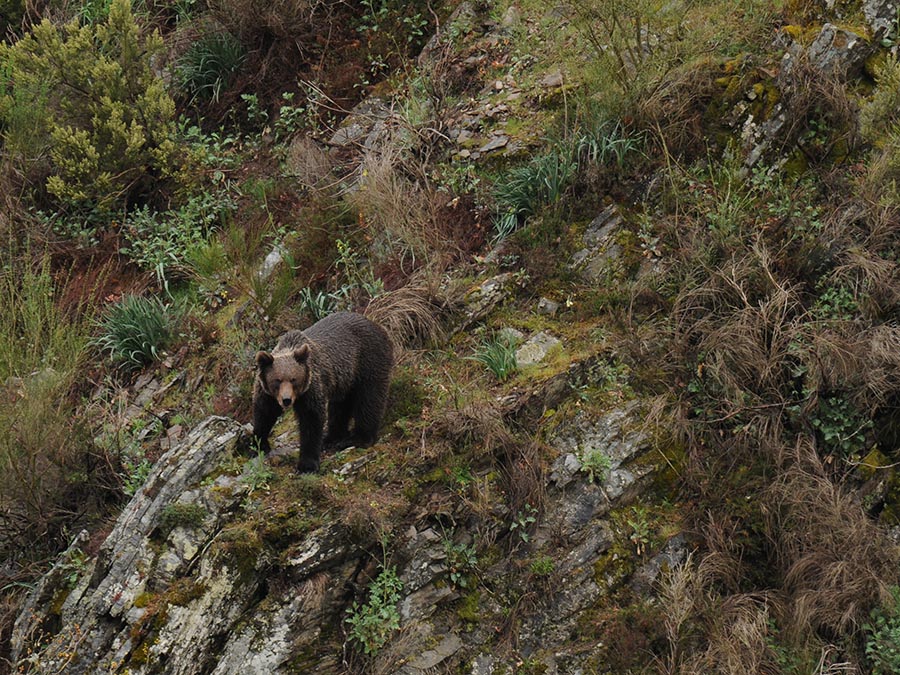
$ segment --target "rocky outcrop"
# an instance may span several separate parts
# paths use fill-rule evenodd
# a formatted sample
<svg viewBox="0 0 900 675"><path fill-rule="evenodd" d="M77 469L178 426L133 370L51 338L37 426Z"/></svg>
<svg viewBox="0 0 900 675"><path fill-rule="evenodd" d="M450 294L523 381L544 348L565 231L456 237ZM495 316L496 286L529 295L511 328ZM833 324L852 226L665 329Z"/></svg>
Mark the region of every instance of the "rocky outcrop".
<svg viewBox="0 0 900 675"><path fill-rule="evenodd" d="M254 508L254 494L267 467L241 455L247 431L231 419L216 417L205 420L166 453L118 519L95 558L84 557L88 536L82 533L32 593L16 624L13 656L20 670L38 672L151 674L346 673L345 617L358 588L365 588L372 559L361 544L370 537L351 530L342 520L324 521L294 539L282 536L278 561L271 560L272 550L258 545L260 532L235 526ZM529 505L517 513L505 512L499 503L491 512L493 534L505 536L504 554L488 554L477 523L448 530L425 509L392 537L392 555L402 590L395 608L401 627L380 657L386 672L418 675L451 665L475 673L489 662L497 673L515 667L488 648L498 638L497 627L522 582L522 560L545 559L538 573L559 582L545 587L545 598L522 616L515 629L520 646L560 672L591 655L571 640L575 624L625 577L600 572L620 536L610 514L630 503L656 472L646 436L634 429L638 409L631 405L599 417L584 413L558 425L548 443L555 456L546 478L543 514ZM365 455L334 470L341 480L354 482L367 463ZM604 471L587 471L584 465L602 456ZM674 553L644 573L651 577Z"/></svg>

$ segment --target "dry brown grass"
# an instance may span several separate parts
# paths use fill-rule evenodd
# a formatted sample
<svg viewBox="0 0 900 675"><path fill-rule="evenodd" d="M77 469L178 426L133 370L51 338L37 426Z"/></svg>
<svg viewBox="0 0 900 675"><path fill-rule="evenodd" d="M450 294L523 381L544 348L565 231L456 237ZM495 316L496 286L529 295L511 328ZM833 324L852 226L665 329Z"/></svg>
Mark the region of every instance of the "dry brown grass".
<svg viewBox="0 0 900 675"><path fill-rule="evenodd" d="M388 536L410 505L405 497L394 489L372 487L366 490L353 490L340 499L341 521L348 529L353 537L363 546L372 545Z"/></svg>
<svg viewBox="0 0 900 675"><path fill-rule="evenodd" d="M855 633L867 618L871 609L890 598L888 587L897 582L897 569L900 557L896 548L888 542L883 532L869 519L856 499L833 483L809 441L799 441L794 450L794 463L773 484L767 497L770 535L775 544L785 581L784 587L790 598L790 618L795 630L823 631L827 635L845 635Z"/></svg>
<svg viewBox="0 0 900 675"><path fill-rule="evenodd" d="M441 289L430 282L428 276L421 274L400 288L380 294L369 303L365 312L368 317L386 330L395 345L405 349L423 347L427 344L443 340L445 333L442 319L448 310L448 301Z"/></svg>
<svg viewBox="0 0 900 675"><path fill-rule="evenodd" d="M714 97L721 94L721 88L715 81L721 77L719 64L713 59L702 59L670 72L646 93L636 101L635 117L638 128L647 128L656 132L650 137L668 152L677 157L695 156L706 148L703 112Z"/></svg>
<svg viewBox="0 0 900 675"><path fill-rule="evenodd" d="M372 246L377 260L395 260L401 271L408 275L421 268L442 270L448 261L456 256L458 247L444 232L442 225L442 214L451 197L445 192L440 192L425 174L424 165L404 156L404 142L398 133L384 142L379 151L367 153L362 160L360 188L347 196L350 206L357 212L369 232L377 234Z"/></svg>
<svg viewBox="0 0 900 675"><path fill-rule="evenodd" d="M657 661L657 672L667 675L698 675L703 674L742 675L749 673L764 675L779 675L781 671L770 647L770 617L777 603L770 593L734 593L722 596L716 590L720 563L707 556L697 565L690 555L683 564L671 570L661 581L660 598L665 614L664 622L669 652Z"/></svg>
<svg viewBox="0 0 900 675"><path fill-rule="evenodd" d="M850 154L859 143L859 132L857 118L857 107L851 98L846 87L837 74L828 73L811 63L804 52L795 56L788 69L782 68L779 82L781 93L781 104L785 114L786 123L781 133L781 150L789 152L792 148L798 148L810 163L819 163L829 158L834 150L844 156Z"/></svg>

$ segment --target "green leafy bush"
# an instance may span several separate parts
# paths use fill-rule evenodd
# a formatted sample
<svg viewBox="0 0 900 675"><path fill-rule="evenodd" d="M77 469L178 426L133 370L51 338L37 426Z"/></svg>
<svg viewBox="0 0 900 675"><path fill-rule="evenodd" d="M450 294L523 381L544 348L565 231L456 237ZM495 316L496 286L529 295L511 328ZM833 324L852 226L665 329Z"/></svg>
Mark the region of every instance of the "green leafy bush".
<svg viewBox="0 0 900 675"><path fill-rule="evenodd" d="M109 353L113 361L121 365L127 370L137 369L159 358L161 351L172 338L175 318L173 311L156 297L146 297L130 295L124 298L109 309L101 322L102 332L95 342L101 350Z"/></svg>
<svg viewBox="0 0 900 675"><path fill-rule="evenodd" d="M861 451L866 445L868 432L873 428L873 421L858 409L845 395L832 395L819 398L818 407L812 420L812 424L823 444L825 451L845 457Z"/></svg>
<svg viewBox="0 0 900 675"><path fill-rule="evenodd" d="M370 586L368 602L361 605L355 601L347 611L346 623L350 626L349 634L350 638L363 648L365 655L375 654L386 644L391 635L400 626L400 617L398 606L403 585L396 573L396 567L383 567L380 573Z"/></svg>
<svg viewBox="0 0 900 675"><path fill-rule="evenodd" d="M876 607L871 613L871 622L863 626L867 634L865 649L866 656L872 668L871 675L891 675L900 672L900 587L895 586L891 590L893 600L890 605Z"/></svg>
<svg viewBox="0 0 900 675"><path fill-rule="evenodd" d="M178 173L180 162L175 140L175 107L160 78L154 73L150 63L164 48L157 32L144 37L131 11L130 0L112 0L107 17L102 23L82 25L76 19L60 28L46 19L28 35L12 45L0 44L0 62L11 85L0 91L0 120L4 125L6 150L36 167L30 179L34 180L49 173L44 186L59 208L70 212L97 209L103 214L126 204L153 180Z"/></svg>
<svg viewBox="0 0 900 675"><path fill-rule="evenodd" d="M580 469L587 474L590 482L601 483L607 479L612 465L612 460L601 448L593 447L580 449L576 454L581 465Z"/></svg>
<svg viewBox="0 0 900 675"><path fill-rule="evenodd" d="M228 192L223 191L219 193L203 193L190 198L180 208L160 213L153 212L149 207L142 207L128 216L123 229L127 244L120 250L144 269L159 271L169 267L186 265L193 252L206 247L208 234L217 226L224 223L226 219L236 208L236 203Z"/></svg>

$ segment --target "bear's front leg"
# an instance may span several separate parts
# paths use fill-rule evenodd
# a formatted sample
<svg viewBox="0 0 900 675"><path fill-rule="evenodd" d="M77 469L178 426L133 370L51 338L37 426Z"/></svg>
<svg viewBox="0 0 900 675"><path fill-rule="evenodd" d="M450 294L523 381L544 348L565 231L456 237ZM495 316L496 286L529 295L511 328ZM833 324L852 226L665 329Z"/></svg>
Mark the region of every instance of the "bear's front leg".
<svg viewBox="0 0 900 675"><path fill-rule="evenodd" d="M297 418L300 435L300 454L297 469L300 473L318 472L319 468L324 435L324 416L314 411L309 410L297 411Z"/></svg>
<svg viewBox="0 0 900 675"><path fill-rule="evenodd" d="M281 407L274 398L262 392L257 392L253 400L253 435L258 445L259 450L267 454L271 451L269 436L282 411Z"/></svg>

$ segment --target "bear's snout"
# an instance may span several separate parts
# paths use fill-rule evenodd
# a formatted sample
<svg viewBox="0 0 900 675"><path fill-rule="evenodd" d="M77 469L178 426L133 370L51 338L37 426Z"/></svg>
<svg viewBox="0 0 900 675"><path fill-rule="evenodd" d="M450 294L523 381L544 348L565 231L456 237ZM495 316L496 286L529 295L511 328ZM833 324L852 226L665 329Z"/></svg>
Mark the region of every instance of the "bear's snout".
<svg viewBox="0 0 900 675"><path fill-rule="evenodd" d="M279 387L276 398L284 409L290 408L294 402L294 395L293 386L287 382L283 382Z"/></svg>

